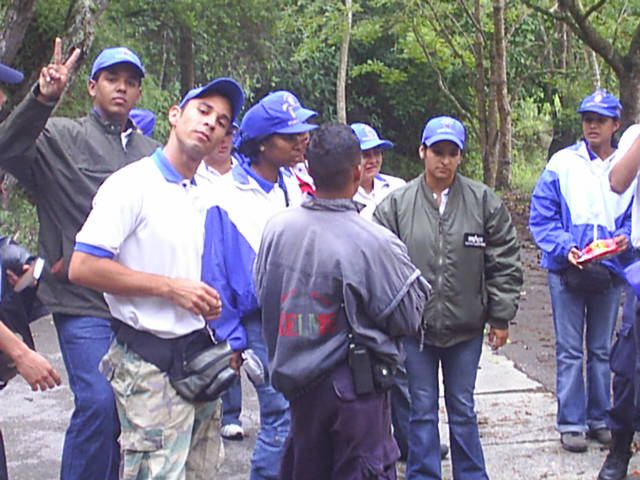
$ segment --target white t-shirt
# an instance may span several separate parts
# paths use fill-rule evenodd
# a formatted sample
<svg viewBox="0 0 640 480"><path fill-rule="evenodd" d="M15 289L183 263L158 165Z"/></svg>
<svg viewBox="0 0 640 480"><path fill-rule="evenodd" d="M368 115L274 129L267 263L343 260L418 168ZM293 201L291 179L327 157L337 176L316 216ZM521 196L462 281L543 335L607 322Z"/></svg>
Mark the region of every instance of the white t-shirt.
<svg viewBox="0 0 640 480"><path fill-rule="evenodd" d="M632 222L631 243L636 248L640 248L640 183L637 178L636 178L630 186L629 188L635 191L632 210ZM628 150L638 136L640 136L640 124L634 124L627 128L620 140L616 154L616 161L620 159Z"/></svg>
<svg viewBox="0 0 640 480"><path fill-rule="evenodd" d="M196 184L182 177L159 149L150 157L146 157L123 168L108 178L99 189L93 201L93 208L76 238L76 249L99 256L109 257L134 270L177 278L199 280L201 275L201 259L203 248L205 207ZM137 296L133 297L105 294L105 298L113 316L136 329L150 332L162 338L172 338L190 333L204 326L204 318L178 306L169 299L150 296Z"/></svg>
<svg viewBox="0 0 640 480"><path fill-rule="evenodd" d="M362 186L359 186L357 192L352 199L366 206L360 211L360 215L369 220L372 220L373 214L377 205L392 191L405 185L406 183L403 179L385 174L379 174L374 177L372 192L367 193Z"/></svg>

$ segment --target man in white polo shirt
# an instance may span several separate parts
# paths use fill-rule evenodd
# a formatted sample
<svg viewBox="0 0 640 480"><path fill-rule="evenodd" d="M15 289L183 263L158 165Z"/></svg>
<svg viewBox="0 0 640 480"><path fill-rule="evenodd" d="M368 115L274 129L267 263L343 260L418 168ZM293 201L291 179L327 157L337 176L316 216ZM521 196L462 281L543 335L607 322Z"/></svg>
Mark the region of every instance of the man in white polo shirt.
<svg viewBox="0 0 640 480"><path fill-rule="evenodd" d="M169 109L170 135L164 148L122 169L107 179L96 194L91 213L77 236L69 273L72 281L103 292L112 315L117 321L117 337L100 365L113 387L121 424L121 479L171 478L206 478L221 454L217 431L219 419L214 413L216 402L191 403L182 398L171 385L167 374L178 340L205 329L205 319L218 317L221 307L218 291L200 281L204 231L204 206L193 178L202 158L216 147L240 111L244 93L233 79L219 78L202 87L190 90L179 104Z"/></svg>

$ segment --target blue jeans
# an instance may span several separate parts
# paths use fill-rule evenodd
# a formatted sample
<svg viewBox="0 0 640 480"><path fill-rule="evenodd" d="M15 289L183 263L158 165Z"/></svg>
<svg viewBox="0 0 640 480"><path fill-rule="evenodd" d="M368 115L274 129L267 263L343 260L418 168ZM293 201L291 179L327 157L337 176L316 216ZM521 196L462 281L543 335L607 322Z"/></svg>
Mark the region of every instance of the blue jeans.
<svg viewBox="0 0 640 480"><path fill-rule="evenodd" d="M449 437L451 452L453 480L488 480L479 434L474 405L474 391L477 372L482 347L483 335L447 348L424 345L421 352L417 338L409 337L404 339L406 354L405 365L408 373L411 398L411 407L409 441L409 452L406 471L408 480L423 479L441 480L440 440L438 426L439 393L438 368L442 365L445 404L449 422Z"/></svg>
<svg viewBox="0 0 640 480"><path fill-rule="evenodd" d="M393 428L393 435L397 443L401 453L400 460L406 461L408 454L408 446L409 424L411 403L408 382L408 377L404 365L400 365L396 371L395 382L390 391L391 407L391 412Z"/></svg>
<svg viewBox="0 0 640 480"><path fill-rule="evenodd" d="M557 365L556 392L558 405L557 418L557 430L562 433L567 432L582 432L606 427L606 412L610 405L611 377L609 367L609 355L612 335L618 309L622 287L617 284L598 294L579 292L566 288L561 275L550 271L548 277L553 313L553 319L556 338L556 359ZM586 340L587 353L586 368L586 388L583 374L583 344Z"/></svg>
<svg viewBox="0 0 640 480"><path fill-rule="evenodd" d="M221 397L222 403L222 420L221 422L222 426L232 424L240 426L242 425L240 418L242 403L242 399L241 378L239 375L237 378L228 390L224 392Z"/></svg>
<svg viewBox="0 0 640 480"><path fill-rule="evenodd" d="M253 349L265 367L265 384L256 387L260 411L260 428L258 432L251 462L250 480L269 479L278 479L281 459L284 449L284 443L288 435L290 427L290 421L289 404L283 395L272 387L268 373L268 360L267 349L262 334L261 314L258 312L242 319L247 333L249 348Z"/></svg>
<svg viewBox="0 0 640 480"><path fill-rule="evenodd" d="M61 468L61 480L110 480L118 478L119 458L119 446L117 441L120 431L113 392L110 384L98 369L98 364L107 351L114 336L107 318L53 314L62 355L69 378L70 387L74 395L75 407L65 437Z"/></svg>

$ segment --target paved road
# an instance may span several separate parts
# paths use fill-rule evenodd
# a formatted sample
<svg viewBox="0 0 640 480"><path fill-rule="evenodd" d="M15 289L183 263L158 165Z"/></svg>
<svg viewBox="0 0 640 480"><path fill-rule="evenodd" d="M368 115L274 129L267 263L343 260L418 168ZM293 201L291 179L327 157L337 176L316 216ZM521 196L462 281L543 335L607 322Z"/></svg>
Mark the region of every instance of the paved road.
<svg viewBox="0 0 640 480"><path fill-rule="evenodd" d="M571 480L594 479L606 453L598 444L591 443L586 454L569 454L560 448L556 433L553 429L555 406L554 396L540 383L520 372L509 359L486 350L483 354L477 388L478 416L488 469L492 480L538 480L542 479ZM15 380L0 395L1 400L0 419L6 440L11 480L47 480L57 478L64 430L70 414L72 401L70 392L66 385L51 392L33 393L23 381ZM211 477L228 480L243 480L247 478L247 468L258 422L256 400L251 391L246 391L243 417L248 436L244 442L226 442L226 460L222 470ZM35 325L36 341L39 348L62 370L62 363L53 326L49 320L44 320ZM446 414L441 407L441 430L446 433ZM449 461L444 463L444 479L451 479ZM640 468L638 458L633 457L632 469Z"/></svg>

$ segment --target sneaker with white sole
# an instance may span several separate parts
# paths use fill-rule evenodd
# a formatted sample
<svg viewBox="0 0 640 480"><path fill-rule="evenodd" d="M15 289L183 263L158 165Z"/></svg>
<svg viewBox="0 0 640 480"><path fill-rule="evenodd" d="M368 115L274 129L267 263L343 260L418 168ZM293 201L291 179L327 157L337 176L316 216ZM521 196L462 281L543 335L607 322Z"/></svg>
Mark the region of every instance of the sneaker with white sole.
<svg viewBox="0 0 640 480"><path fill-rule="evenodd" d="M228 424L221 427L220 432L221 436L225 439L230 440L239 441L243 440L244 436L243 428L239 425L233 424Z"/></svg>

